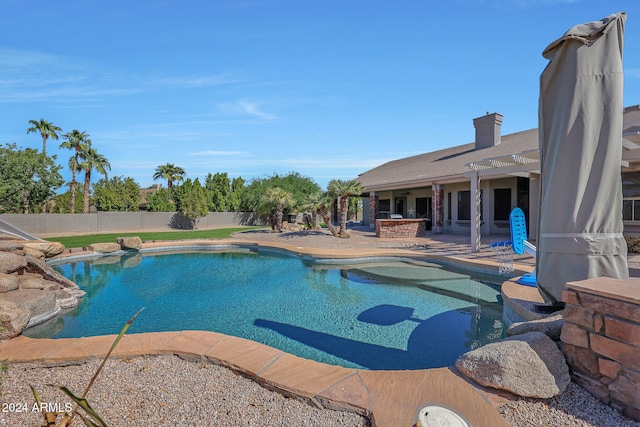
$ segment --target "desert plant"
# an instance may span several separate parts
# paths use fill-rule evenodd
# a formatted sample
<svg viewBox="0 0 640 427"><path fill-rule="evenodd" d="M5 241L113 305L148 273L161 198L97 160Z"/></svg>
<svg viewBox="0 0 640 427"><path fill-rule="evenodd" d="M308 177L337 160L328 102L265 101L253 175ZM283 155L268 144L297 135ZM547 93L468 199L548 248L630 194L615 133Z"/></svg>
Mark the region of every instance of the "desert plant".
<svg viewBox="0 0 640 427"><path fill-rule="evenodd" d="M1 360L0 361L0 398L2 395L2 386L3 374L7 374L9 367L7 359L3 359Z"/></svg>
<svg viewBox="0 0 640 427"><path fill-rule="evenodd" d="M71 412L52 412L46 410L46 405L42 405L39 394L34 387L30 385L35 400L39 408L42 408L42 412L44 419L42 427L55 427L58 415L64 414L59 427L66 427L72 424L76 416L80 417L86 426L95 427L107 427L106 423L100 416L91 406L86 398L87 395L111 354L132 323L144 308L142 308L126 323L115 340L91 379L84 392L80 397L77 396L65 386L56 386L74 401L76 405ZM85 413L79 412L80 407Z"/></svg>

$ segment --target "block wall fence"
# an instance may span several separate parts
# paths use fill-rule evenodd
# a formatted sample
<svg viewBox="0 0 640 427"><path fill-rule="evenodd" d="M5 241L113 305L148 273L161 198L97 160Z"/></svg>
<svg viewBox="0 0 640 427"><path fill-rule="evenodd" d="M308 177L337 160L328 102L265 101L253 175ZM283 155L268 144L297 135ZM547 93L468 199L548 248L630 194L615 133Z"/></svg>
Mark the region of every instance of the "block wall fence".
<svg viewBox="0 0 640 427"><path fill-rule="evenodd" d="M565 324L561 334L561 348L570 367L573 380L589 391L597 398L630 418L640 421L640 279L620 280L606 278L596 278L578 282L569 282L563 294L563 300L566 304L564 315Z"/></svg>
<svg viewBox="0 0 640 427"><path fill-rule="evenodd" d="M190 221L177 212L150 212L142 211L140 212L101 212L85 214L0 214L0 219L7 221L12 225L36 236L50 234L119 232L144 230L181 229L189 228ZM242 226L267 225L265 218L251 212L211 212L205 217L201 218L197 225L197 229L207 229Z"/></svg>

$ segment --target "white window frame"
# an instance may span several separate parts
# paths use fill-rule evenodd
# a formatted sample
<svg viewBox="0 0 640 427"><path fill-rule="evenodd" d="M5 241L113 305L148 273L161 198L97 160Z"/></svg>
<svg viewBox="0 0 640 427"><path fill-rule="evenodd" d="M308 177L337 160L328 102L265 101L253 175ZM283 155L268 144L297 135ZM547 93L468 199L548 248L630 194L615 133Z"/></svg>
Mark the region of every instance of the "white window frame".
<svg viewBox="0 0 640 427"><path fill-rule="evenodd" d="M628 197L623 199L623 207L622 211L623 217L623 222L635 222L640 223L640 197ZM625 210L624 209L625 202L631 202L632 209L631 212L631 220L624 217Z"/></svg>

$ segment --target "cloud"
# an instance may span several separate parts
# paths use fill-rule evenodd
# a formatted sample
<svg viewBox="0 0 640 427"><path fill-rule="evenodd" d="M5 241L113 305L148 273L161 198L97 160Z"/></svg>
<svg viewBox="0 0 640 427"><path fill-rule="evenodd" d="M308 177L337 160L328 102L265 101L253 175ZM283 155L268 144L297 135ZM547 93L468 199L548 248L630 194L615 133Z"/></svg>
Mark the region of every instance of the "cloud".
<svg viewBox="0 0 640 427"><path fill-rule="evenodd" d="M20 70L27 69L32 69L39 68L46 65L59 65L59 58L53 55L44 53L12 49L0 48L0 71L8 69Z"/></svg>
<svg viewBox="0 0 640 427"><path fill-rule="evenodd" d="M166 85L184 87L205 87L225 85L243 82L245 79L241 78L240 74L228 72L219 75L205 76L184 76L165 78L160 78L155 80L155 83L162 85Z"/></svg>
<svg viewBox="0 0 640 427"><path fill-rule="evenodd" d="M145 91L144 87L132 87L128 81L123 84L114 83L107 85L95 83L112 80L110 75L105 76L105 72L100 69L95 69L75 59L39 52L0 48L0 102L27 102L53 100L59 103L74 102L80 100L85 101L90 98L98 98L136 94ZM46 69L46 75L42 74Z"/></svg>
<svg viewBox="0 0 640 427"><path fill-rule="evenodd" d="M272 120L278 117L277 116L263 111L257 103L246 101L240 101L238 104L243 110L246 113L252 116L267 120Z"/></svg>
<svg viewBox="0 0 640 427"><path fill-rule="evenodd" d="M260 105L256 102L247 100L240 100L235 103L231 104L219 104L218 107L221 111L232 114L237 114L246 115L263 120L275 120L277 117L277 115L264 111Z"/></svg>

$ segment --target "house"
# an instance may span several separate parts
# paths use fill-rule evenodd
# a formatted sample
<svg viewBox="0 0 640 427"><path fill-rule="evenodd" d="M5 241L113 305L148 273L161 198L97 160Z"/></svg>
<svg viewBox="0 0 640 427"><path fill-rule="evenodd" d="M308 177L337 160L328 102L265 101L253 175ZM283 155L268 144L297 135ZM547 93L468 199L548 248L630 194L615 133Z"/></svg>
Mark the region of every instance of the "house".
<svg viewBox="0 0 640 427"><path fill-rule="evenodd" d="M148 197L154 194L162 188L162 184L157 183L149 187L144 189L140 189L140 202L138 208L139 211L148 211Z"/></svg>
<svg viewBox="0 0 640 427"><path fill-rule="evenodd" d="M529 234L535 237L538 217L540 165L538 149L538 129L532 129L501 136L502 114L494 113L473 119L475 142L392 161L360 174L357 179L365 188L365 222L374 228L376 219L385 218L397 213L404 218L421 218L430 219L432 233L470 234L473 250L478 250L479 235L509 234L509 212L517 206L523 209L527 218ZM623 184L625 233L640 233L640 105L624 108L621 173ZM479 226L471 219L480 217Z"/></svg>

